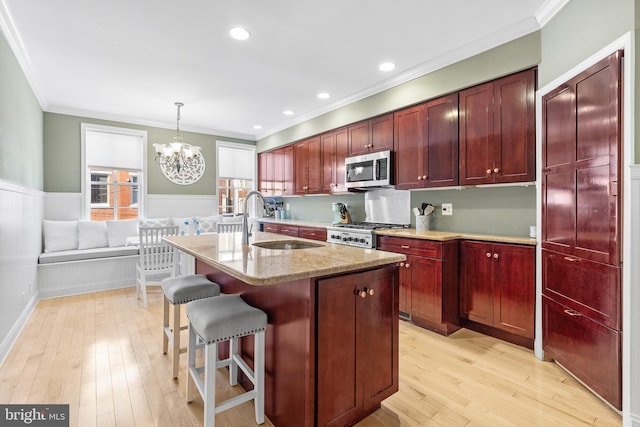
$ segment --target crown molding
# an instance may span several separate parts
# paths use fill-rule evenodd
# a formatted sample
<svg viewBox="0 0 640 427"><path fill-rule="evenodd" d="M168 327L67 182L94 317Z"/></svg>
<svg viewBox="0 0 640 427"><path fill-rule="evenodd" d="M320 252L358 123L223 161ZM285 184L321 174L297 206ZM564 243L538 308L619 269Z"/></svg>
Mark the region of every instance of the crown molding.
<svg viewBox="0 0 640 427"><path fill-rule="evenodd" d="M571 0L546 0L534 15L541 29Z"/></svg>
<svg viewBox="0 0 640 427"><path fill-rule="evenodd" d="M389 79L346 97L324 107L301 115L291 120L256 135L256 139L259 140L296 125L342 107L430 73L460 61L464 60L488 50L541 29L536 18L532 17L504 28L457 49L452 50L440 56L396 75Z"/></svg>

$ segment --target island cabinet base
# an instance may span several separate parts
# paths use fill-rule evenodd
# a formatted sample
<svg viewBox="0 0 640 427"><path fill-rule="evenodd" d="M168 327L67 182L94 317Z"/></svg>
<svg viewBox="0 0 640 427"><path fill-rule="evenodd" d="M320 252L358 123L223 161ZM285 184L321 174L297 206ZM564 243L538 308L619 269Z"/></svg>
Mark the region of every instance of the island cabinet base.
<svg viewBox="0 0 640 427"><path fill-rule="evenodd" d="M265 414L276 427L344 426L354 424L379 408L382 400L398 390L398 266L391 265L337 275L298 280L263 286L249 285L197 259L195 272L203 274L220 285L223 293L241 294L247 303L263 310L268 316L265 362ZM243 357L252 367L253 353L253 341L244 337L240 344ZM239 379L244 388L250 387L250 382Z"/></svg>

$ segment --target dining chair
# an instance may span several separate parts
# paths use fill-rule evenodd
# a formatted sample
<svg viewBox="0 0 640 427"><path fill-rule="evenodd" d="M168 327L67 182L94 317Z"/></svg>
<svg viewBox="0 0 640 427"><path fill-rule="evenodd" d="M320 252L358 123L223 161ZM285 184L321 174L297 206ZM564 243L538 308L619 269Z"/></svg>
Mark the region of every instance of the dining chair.
<svg viewBox="0 0 640 427"><path fill-rule="evenodd" d="M178 235L179 226L153 226L151 227L139 227L139 260L136 267L136 299L142 294L143 306L147 308L147 293L146 288L149 283L160 283L160 279L167 277L174 277L176 264L176 249L164 241L162 237Z"/></svg>
<svg viewBox="0 0 640 427"><path fill-rule="evenodd" d="M224 233L241 232L242 230L242 223L219 223L215 226L217 227L217 232L220 233Z"/></svg>

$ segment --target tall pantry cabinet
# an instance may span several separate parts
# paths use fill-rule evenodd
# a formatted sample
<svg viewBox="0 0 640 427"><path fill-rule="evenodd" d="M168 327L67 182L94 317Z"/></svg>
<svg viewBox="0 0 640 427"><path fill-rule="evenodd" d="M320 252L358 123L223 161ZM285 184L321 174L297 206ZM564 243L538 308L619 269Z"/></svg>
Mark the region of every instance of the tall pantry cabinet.
<svg viewBox="0 0 640 427"><path fill-rule="evenodd" d="M617 51L542 97L542 225L543 345L546 358L554 359L615 407L621 409L621 344L622 340L621 285L622 255L621 251L622 221L621 160L622 94L621 71L622 51Z"/></svg>

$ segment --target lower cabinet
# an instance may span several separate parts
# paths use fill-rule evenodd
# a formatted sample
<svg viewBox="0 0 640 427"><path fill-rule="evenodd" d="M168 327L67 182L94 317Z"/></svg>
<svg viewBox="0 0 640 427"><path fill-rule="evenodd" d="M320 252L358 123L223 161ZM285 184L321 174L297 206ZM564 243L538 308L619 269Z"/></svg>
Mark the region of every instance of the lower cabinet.
<svg viewBox="0 0 640 427"><path fill-rule="evenodd" d="M312 227L304 227L300 226L298 229L298 236L302 238L310 239L315 240L322 241L326 242L327 238L327 232L326 228Z"/></svg>
<svg viewBox="0 0 640 427"><path fill-rule="evenodd" d="M460 270L460 316L463 320L462 324L476 330L475 326L483 325L490 328L479 328L482 331L533 349L535 308L535 248L530 246L469 241L461 241L460 246L461 265Z"/></svg>
<svg viewBox="0 0 640 427"><path fill-rule="evenodd" d="M298 237L299 233L299 227L285 224L263 223L262 231L267 232L282 234L288 235L294 237Z"/></svg>
<svg viewBox="0 0 640 427"><path fill-rule="evenodd" d="M315 426L341 426L350 425L380 407L380 402L398 390L398 298L397 266L317 280L317 325L323 325L317 329L317 418Z"/></svg>
<svg viewBox="0 0 640 427"><path fill-rule="evenodd" d="M327 233L326 228L302 226L296 226L285 224L280 224L268 222L264 222L261 227L262 231L292 236L321 241L326 241L327 237Z"/></svg>
<svg viewBox="0 0 640 427"><path fill-rule="evenodd" d="M438 242L425 240L387 236L377 236L377 249L405 254L407 259L399 264L400 268L399 275L400 279L399 306L400 314L420 326L442 334L447 335L459 329L458 312L458 245L457 241Z"/></svg>

